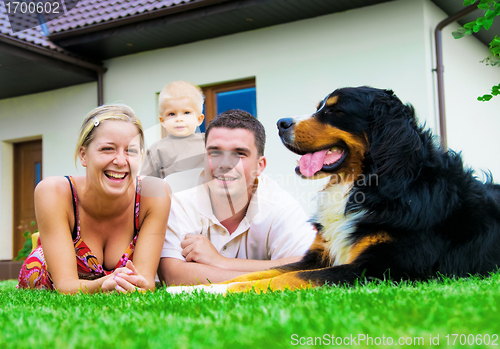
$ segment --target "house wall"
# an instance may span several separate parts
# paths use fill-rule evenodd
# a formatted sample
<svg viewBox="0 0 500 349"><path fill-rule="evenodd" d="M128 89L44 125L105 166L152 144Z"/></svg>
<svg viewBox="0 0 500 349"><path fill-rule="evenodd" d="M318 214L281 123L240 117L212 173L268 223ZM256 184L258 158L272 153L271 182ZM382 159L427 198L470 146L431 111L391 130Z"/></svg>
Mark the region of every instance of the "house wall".
<svg viewBox="0 0 500 349"><path fill-rule="evenodd" d="M13 199L13 148L15 143L35 139L42 139L43 151L43 177L58 175L74 175L78 174L73 157L78 130L84 115L97 105L97 88L94 82L48 92L8 99L0 100L0 164L0 259L12 259Z"/></svg>
<svg viewBox="0 0 500 349"><path fill-rule="evenodd" d="M500 96L486 102L477 101L477 97L490 92L492 86L500 83L500 68L488 66L480 62L490 54L488 48L474 37L470 36L459 39L454 39L451 33L461 27L456 23L452 23L443 29L443 50L444 82L448 147L457 152L461 152L466 165L476 170L476 176L484 178L482 171L491 171L496 182L500 184L500 163L494 154L500 149L500 138L497 134L500 130L500 119L498 111L500 110ZM435 22L442 20L446 14L440 11L433 11L434 4L429 4L430 11L426 11L428 18ZM430 28L430 33L433 37L435 25Z"/></svg>
<svg viewBox="0 0 500 349"><path fill-rule="evenodd" d="M104 77L105 103L121 102L131 106L144 123L149 144L159 136L156 95L167 82L181 79L204 85L255 77L257 94L257 113L267 132L266 154L268 161L266 172L298 199L309 213L315 208L311 200L324 181L301 181L293 172L298 157L285 149L277 136L276 122L279 118L312 113L318 101L338 87L366 85L393 89L403 101L412 103L416 108L420 121L437 131L432 30L445 14L427 0L403 0L369 7L183 45L112 59L105 62L108 70ZM0 139L1 143L0 160L2 179L0 183L0 259L11 259L12 203L12 143L26 137L41 136L43 140L44 176L85 173L74 166L73 153L79 126L84 115L96 105L96 84L92 83L29 96L0 100ZM475 100L476 92L462 91L473 79L478 89L487 89L500 79L500 72L480 65L477 61L487 56L487 48L471 37L456 43L446 31L444 35L446 100L448 105L450 146L462 149L467 162L474 166L489 168L500 177L500 166L481 148L499 148L500 141L488 136L495 130L490 126L496 122L493 111L498 109L498 101L481 104Z"/></svg>

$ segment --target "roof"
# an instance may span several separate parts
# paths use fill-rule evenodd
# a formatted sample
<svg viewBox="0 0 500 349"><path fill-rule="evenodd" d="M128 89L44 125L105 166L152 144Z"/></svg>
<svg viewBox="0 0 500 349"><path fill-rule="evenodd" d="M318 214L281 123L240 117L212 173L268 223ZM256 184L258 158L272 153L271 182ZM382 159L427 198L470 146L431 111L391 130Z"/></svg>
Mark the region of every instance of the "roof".
<svg viewBox="0 0 500 349"><path fill-rule="evenodd" d="M162 0L158 1L152 0L82 0L77 2L75 7L62 16L58 17L49 23L49 27L51 34L64 32L73 29L86 27L105 22L111 22L123 18L135 16L140 14L157 12L157 10L169 8L177 8L188 3L201 3L205 0Z"/></svg>
<svg viewBox="0 0 500 349"><path fill-rule="evenodd" d="M5 6L0 6L0 35L5 36L25 42L34 44L43 47L54 50L60 50L55 44L42 34L39 28L33 28L18 32L13 32L6 10ZM30 22L32 23L25 23L24 25L31 27L33 26L30 24L36 25L37 23Z"/></svg>
<svg viewBox="0 0 500 349"><path fill-rule="evenodd" d="M61 0L68 11L58 18L46 17L46 28L39 26L13 33L3 2L0 6L0 81L13 81L9 84L0 84L0 99L48 90L96 80L98 71L102 72L101 62L106 59L228 35L236 33L377 4L392 0L180 0ZM450 16L463 8L462 2L457 0L431 0ZM498 28L491 28L489 32L480 32L480 40L487 44L500 29L500 23L494 23ZM15 26L32 26L38 24L38 18L16 18ZM463 19L461 23L466 22L478 14L474 13ZM29 75L30 81L19 79Z"/></svg>

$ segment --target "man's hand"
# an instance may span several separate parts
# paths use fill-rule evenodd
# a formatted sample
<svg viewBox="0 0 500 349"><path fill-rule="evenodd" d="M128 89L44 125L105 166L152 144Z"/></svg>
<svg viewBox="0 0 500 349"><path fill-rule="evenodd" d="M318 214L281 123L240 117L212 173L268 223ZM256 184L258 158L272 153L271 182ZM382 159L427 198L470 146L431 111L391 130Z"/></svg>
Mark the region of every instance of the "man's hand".
<svg viewBox="0 0 500 349"><path fill-rule="evenodd" d="M215 266L223 269L227 269L226 267L228 259L220 254L210 240L206 236L199 234L187 234L182 242L181 241L182 254L185 258L187 262L195 262L203 264Z"/></svg>

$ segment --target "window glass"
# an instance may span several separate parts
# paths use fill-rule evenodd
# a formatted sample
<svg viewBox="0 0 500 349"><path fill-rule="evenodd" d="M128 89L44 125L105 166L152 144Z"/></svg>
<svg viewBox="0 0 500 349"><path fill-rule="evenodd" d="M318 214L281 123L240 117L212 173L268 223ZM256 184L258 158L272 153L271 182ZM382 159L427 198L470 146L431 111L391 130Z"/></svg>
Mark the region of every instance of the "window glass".
<svg viewBox="0 0 500 349"><path fill-rule="evenodd" d="M205 100L203 112L206 118L200 128L200 132L205 132L207 124L215 117L219 114L230 109L241 109L247 111L257 118L256 99L256 93L255 82L252 78L252 80L239 83L230 83L226 85L218 85L206 87L204 88Z"/></svg>
<svg viewBox="0 0 500 349"><path fill-rule="evenodd" d="M256 91L254 86L253 88L249 88L237 90L233 91L221 92L217 94L217 114L219 114L230 109L241 109L246 111L250 113L256 117Z"/></svg>
<svg viewBox="0 0 500 349"><path fill-rule="evenodd" d="M35 187L41 180L41 164L40 162L36 162L35 165Z"/></svg>

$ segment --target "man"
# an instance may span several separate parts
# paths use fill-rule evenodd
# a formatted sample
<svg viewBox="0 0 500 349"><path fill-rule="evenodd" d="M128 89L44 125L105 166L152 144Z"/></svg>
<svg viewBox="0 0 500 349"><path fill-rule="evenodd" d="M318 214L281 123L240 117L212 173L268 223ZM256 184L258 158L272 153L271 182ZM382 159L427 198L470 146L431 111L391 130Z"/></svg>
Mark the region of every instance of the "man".
<svg viewBox="0 0 500 349"><path fill-rule="evenodd" d="M167 231L158 274L169 285L190 285L209 282L214 283L224 281L245 273L272 268L300 260L313 242L316 234L304 211L294 199L263 173L266 166L266 159L264 155L265 132L261 123L249 113L241 110L230 110L220 115L210 123L205 135L206 159L202 185L173 194ZM176 173L177 179L186 182L187 175Z"/></svg>

